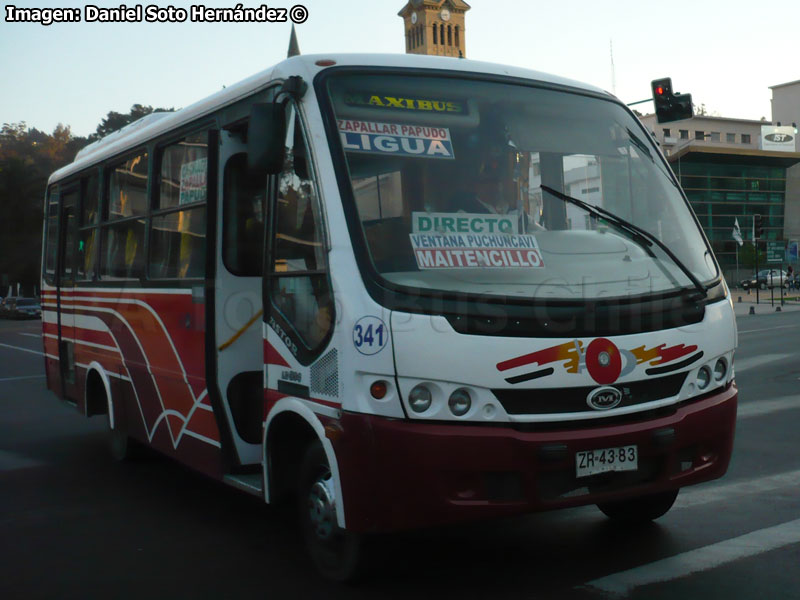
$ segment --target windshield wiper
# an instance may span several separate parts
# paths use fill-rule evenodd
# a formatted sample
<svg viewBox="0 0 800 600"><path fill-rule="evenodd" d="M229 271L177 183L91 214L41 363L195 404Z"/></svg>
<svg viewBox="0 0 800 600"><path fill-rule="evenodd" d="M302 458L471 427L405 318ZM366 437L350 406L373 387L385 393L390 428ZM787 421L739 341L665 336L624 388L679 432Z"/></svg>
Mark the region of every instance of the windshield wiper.
<svg viewBox="0 0 800 600"><path fill-rule="evenodd" d="M540 185L541 189L564 201L580 207L594 217L603 219L629 234L634 240L647 249L648 253L654 256L650 248L654 244L660 248L671 260L690 280L699 295L693 294L688 299L697 300L707 297L707 291L705 287L682 261L656 236L644 229L602 208L565 194L546 185Z"/></svg>

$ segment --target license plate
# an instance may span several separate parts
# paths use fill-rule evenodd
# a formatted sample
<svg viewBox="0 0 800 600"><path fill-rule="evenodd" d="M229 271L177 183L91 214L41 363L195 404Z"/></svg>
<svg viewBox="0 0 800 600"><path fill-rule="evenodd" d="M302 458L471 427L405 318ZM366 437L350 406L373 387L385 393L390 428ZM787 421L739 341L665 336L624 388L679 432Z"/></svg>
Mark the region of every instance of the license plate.
<svg viewBox="0 0 800 600"><path fill-rule="evenodd" d="M611 471L635 471L638 467L638 450L636 444L627 446L576 452L576 477L583 477Z"/></svg>

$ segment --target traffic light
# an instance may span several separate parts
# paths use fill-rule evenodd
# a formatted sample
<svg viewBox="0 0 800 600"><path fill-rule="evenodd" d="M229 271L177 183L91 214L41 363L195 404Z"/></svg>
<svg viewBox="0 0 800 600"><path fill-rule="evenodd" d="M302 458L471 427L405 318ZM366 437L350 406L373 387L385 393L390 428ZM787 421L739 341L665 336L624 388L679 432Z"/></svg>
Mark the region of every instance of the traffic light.
<svg viewBox="0 0 800 600"><path fill-rule="evenodd" d="M661 78L663 79L652 80L651 85L656 115L659 123L687 119L693 117L693 111L691 94L674 94L672 90L671 78Z"/></svg>
<svg viewBox="0 0 800 600"><path fill-rule="evenodd" d="M755 239L761 239L763 235L762 215L758 214L754 214L754 233Z"/></svg>

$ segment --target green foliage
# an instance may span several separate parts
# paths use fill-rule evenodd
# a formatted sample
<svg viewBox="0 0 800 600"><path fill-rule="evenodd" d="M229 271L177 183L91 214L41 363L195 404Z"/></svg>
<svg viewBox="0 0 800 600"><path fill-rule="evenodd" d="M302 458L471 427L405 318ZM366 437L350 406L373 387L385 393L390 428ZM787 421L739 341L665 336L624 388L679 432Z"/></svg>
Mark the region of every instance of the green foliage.
<svg viewBox="0 0 800 600"><path fill-rule="evenodd" d="M745 242L739 250L739 263L741 267L750 267L755 269L756 261L755 262L756 254L755 248L751 242ZM758 259L759 268L766 268L766 252L763 246L763 242L759 242Z"/></svg>
<svg viewBox="0 0 800 600"><path fill-rule="evenodd" d="M69 127L59 124L51 134L29 128L23 123L5 123L0 130L0 210L3 216L0 220L0 284L6 276L9 283L21 283L28 287L38 283L40 266L43 199L48 177L54 171L71 161L78 150L88 143L88 139L73 136ZM8 289L0 289L0 293L5 294Z"/></svg>
<svg viewBox="0 0 800 600"><path fill-rule="evenodd" d="M97 127L97 131L88 138L73 136L69 126L59 125L49 134L28 126L24 123L4 123L0 131L0 216L0 297L8 291L2 287L4 278L10 283L20 283L29 288L38 283L40 273L43 202L48 178L53 172L71 162L77 152L91 141L98 139L152 112L175 109L157 109L135 103L127 115L111 111Z"/></svg>
<svg viewBox="0 0 800 600"><path fill-rule="evenodd" d="M137 103L132 106L130 111L126 114L119 113L114 111L109 111L106 116L98 126L95 133L90 136L90 140L94 141L104 137L141 118L154 112L173 112L175 108L157 108L155 109L151 106L145 106Z"/></svg>

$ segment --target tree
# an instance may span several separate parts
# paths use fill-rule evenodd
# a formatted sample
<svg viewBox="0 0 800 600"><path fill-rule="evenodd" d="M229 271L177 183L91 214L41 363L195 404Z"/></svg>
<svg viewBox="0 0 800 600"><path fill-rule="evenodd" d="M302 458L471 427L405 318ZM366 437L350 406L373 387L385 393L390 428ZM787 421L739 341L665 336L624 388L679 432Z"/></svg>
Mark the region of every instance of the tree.
<svg viewBox="0 0 800 600"><path fill-rule="evenodd" d="M694 116L707 116L720 117L719 113L716 111L709 110L704 103L694 106Z"/></svg>
<svg viewBox="0 0 800 600"><path fill-rule="evenodd" d="M755 268L756 262L756 249L751 242L746 241L740 249L739 252L739 261L741 266ZM758 263L761 267L766 264L766 251L762 248L758 248Z"/></svg>
<svg viewBox="0 0 800 600"><path fill-rule="evenodd" d="M43 199L50 174L72 161L79 150L90 142L109 134L142 117L157 111L174 111L174 109L154 109L150 106L134 104L126 115L111 110L98 126L96 132L87 138L73 136L70 127L59 123L50 135L29 126L24 122L3 124L0 130L0 234L0 292L6 292L2 285L20 282L27 288L31 288L39 282L43 213Z"/></svg>
<svg viewBox="0 0 800 600"><path fill-rule="evenodd" d="M151 106L145 106L137 103L132 106L130 111L126 114L119 113L114 111L109 111L107 115L98 126L95 133L89 136L92 141L98 140L119 129L141 118L154 112L174 112L175 108L157 108L155 109Z"/></svg>
<svg viewBox="0 0 800 600"><path fill-rule="evenodd" d="M43 199L49 174L72 161L76 151L88 143L88 139L73 136L69 127L59 124L50 135L36 129L29 129L25 123L5 123L0 130L0 209L4 217L0 221L0 286L18 282L29 288L38 283L40 263Z"/></svg>

